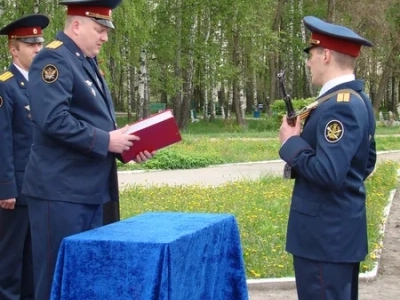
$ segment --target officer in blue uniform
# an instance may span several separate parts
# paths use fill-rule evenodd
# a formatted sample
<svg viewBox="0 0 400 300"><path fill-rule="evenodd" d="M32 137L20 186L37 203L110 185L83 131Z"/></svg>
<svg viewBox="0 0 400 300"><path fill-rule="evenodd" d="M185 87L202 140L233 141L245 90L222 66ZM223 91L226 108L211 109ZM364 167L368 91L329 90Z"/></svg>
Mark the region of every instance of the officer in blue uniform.
<svg viewBox="0 0 400 300"><path fill-rule="evenodd" d="M121 0L110 0L82 1L76 0L59 2L67 7L67 15L64 31L57 34L56 40L47 45L34 59L29 74L32 83L28 89L33 129L33 142L30 156L26 169L23 187L23 193L28 197L28 207L31 224L32 243L34 267L35 299L40 300L49 299L55 265L60 244L64 237L101 226L103 222L103 204L112 200L118 200L118 186L116 168L116 155L129 149L139 137L125 134L126 128L117 129L114 109L110 93L106 83L99 71L94 59L98 55L102 45L107 41L110 28L114 28L112 21L112 10L120 4ZM135 162L141 162L151 158L152 154L145 152L138 155Z"/></svg>
<svg viewBox="0 0 400 300"><path fill-rule="evenodd" d="M367 256L366 192L364 181L374 169L376 160L375 137L375 120L372 105L364 91L364 82L355 79L354 67L362 46L372 46L372 43L346 27L328 23L309 15L303 19L305 27L311 31L310 46L304 51L310 54L306 64L310 69L313 84L322 88L317 100L310 108L302 130L299 116L294 127L290 126L285 117L281 126L279 137L282 145L279 154L296 173L288 224L286 250L293 254L293 258L298 297L301 300L358 300L358 279L360 262Z"/></svg>
<svg viewBox="0 0 400 300"><path fill-rule="evenodd" d="M0 35L7 35L9 51L12 57L12 62L7 71L0 76L0 143L1 147L0 154L0 299L5 300L34 299L33 286L33 277L31 243L27 203L26 198L21 192L25 168L28 160L32 138L32 130L27 92L28 80L28 71L34 56L41 50L43 41L42 30L49 25L49 20L47 16L37 14L24 16L0 29Z"/></svg>

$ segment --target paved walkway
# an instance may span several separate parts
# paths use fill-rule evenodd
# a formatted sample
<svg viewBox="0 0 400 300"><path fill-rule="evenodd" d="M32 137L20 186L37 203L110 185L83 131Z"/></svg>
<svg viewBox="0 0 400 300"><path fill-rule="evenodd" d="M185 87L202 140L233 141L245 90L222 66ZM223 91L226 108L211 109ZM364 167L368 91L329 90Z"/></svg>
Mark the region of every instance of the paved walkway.
<svg viewBox="0 0 400 300"><path fill-rule="evenodd" d="M158 171L125 171L119 172L119 179L120 187L124 188L132 184L136 184L149 186L154 185L180 185L195 184L216 186L230 181L245 180L253 180L257 179L261 176L272 175L281 175L283 170L284 162L280 160L268 161L222 165L214 166L200 169L182 170ZM250 300L296 300L297 298L293 278L287 278L285 279L249 280L248 283ZM390 299L385 296L382 298L379 293L376 297L372 291L376 290L378 286L372 288L370 281L362 280L360 287L360 300L368 299ZM378 152L378 163L387 160L400 161L400 151ZM385 286L386 290L393 288L397 294L397 280L389 285ZM399 294L397 298L400 299L400 291ZM375 281L374 285L379 285Z"/></svg>

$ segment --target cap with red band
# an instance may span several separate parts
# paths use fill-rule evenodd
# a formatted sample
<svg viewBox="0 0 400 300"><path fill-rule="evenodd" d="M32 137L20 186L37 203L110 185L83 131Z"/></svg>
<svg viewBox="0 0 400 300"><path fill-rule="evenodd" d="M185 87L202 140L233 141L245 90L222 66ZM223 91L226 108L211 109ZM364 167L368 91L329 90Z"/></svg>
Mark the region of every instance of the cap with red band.
<svg viewBox="0 0 400 300"><path fill-rule="evenodd" d="M7 35L9 40L14 39L27 43L40 43L44 41L43 36L42 29L46 28L49 23L49 19L47 16L39 14L33 14L24 16L12 22L1 29L0 30L0 35Z"/></svg>
<svg viewBox="0 0 400 300"><path fill-rule="evenodd" d="M102 25L110 28L114 28L112 21L112 10L120 4L122 0L71 0L67 1L62 1L58 3L67 6L67 15L71 15L89 17L98 23Z"/></svg>
<svg viewBox="0 0 400 300"><path fill-rule="evenodd" d="M364 46L372 47L373 45L370 41L362 37L346 27L325 22L313 16L308 16L303 19L304 26L311 31L311 37L309 41L310 46L304 50L307 54L313 47L320 47L332 50L352 56L357 57L360 55L361 47Z"/></svg>
<svg viewBox="0 0 400 300"><path fill-rule="evenodd" d="M73 15L91 17L96 18L100 18L110 20L112 20L112 10L108 8L100 7L86 7L74 5L70 5L72 6L68 6L67 15Z"/></svg>
<svg viewBox="0 0 400 300"><path fill-rule="evenodd" d="M41 27L26 27L22 28L15 28L14 30L10 30L8 33L8 38L10 39L14 39L28 37L42 36L42 32Z"/></svg>

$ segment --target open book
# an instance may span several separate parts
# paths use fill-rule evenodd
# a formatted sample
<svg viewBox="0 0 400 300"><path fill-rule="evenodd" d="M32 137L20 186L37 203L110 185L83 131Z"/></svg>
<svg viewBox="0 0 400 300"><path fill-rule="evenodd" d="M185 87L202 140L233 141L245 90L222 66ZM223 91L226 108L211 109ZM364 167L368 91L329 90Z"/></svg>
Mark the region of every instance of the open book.
<svg viewBox="0 0 400 300"><path fill-rule="evenodd" d="M134 159L141 152L146 150L149 152L155 151L181 141L181 136L173 115L170 109L154 115L140 121L131 124L125 134L133 134L139 137L141 141L134 141L132 146L128 151L121 153L122 161L126 163Z"/></svg>

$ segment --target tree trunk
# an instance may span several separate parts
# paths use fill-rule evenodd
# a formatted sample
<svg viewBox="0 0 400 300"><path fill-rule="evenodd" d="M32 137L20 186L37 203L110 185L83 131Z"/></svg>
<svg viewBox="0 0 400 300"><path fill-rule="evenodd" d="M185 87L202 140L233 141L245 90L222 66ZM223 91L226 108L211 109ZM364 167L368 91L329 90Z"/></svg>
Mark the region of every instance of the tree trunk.
<svg viewBox="0 0 400 300"><path fill-rule="evenodd" d="M212 85L211 91L210 106L210 121L214 121L216 118L216 105L218 102L218 91L216 85L215 80L213 80Z"/></svg>
<svg viewBox="0 0 400 300"><path fill-rule="evenodd" d="M383 102L386 90L387 89L391 74L392 74L393 66L395 66L394 62L393 61L396 55L397 55L399 51L399 47L400 46L397 45L393 46L390 52L386 62L383 66L383 69L378 88L373 105L375 113L377 113Z"/></svg>
<svg viewBox="0 0 400 300"><path fill-rule="evenodd" d="M189 49L187 57L188 57L188 64L186 68L184 73L183 84L183 89L184 93L181 111L181 116L179 124L179 128L182 129L186 128L190 116L191 102L193 95L193 85L194 63L194 57L193 48L195 36L196 25L193 21L190 32L189 43Z"/></svg>
<svg viewBox="0 0 400 300"><path fill-rule="evenodd" d="M227 117L228 119L231 118L231 114L233 106L233 82L232 85L228 85L228 90L229 88L228 95L228 102L227 113Z"/></svg>
<svg viewBox="0 0 400 300"><path fill-rule="evenodd" d="M335 19L335 14L334 16L335 10L335 8L336 0L328 0L328 4L327 13L326 21L330 23L333 23Z"/></svg>
<svg viewBox="0 0 400 300"><path fill-rule="evenodd" d="M208 120L209 118L209 113L208 109L209 103L209 94L207 84L204 82L206 81L203 76L203 87L204 85L203 94L204 92L203 99L203 118L204 120ZM204 76L206 76L205 74Z"/></svg>
<svg viewBox="0 0 400 300"><path fill-rule="evenodd" d="M244 119L242 115L240 93L241 88L240 85L240 68L241 68L239 41L239 37L240 35L237 28L233 31L233 53L232 58L233 66L236 68L237 72L233 80L233 104L235 112L237 124L240 126L244 126Z"/></svg>
<svg viewBox="0 0 400 300"><path fill-rule="evenodd" d="M178 125L180 124L181 112L181 105L183 101L182 88L181 80L182 78L182 72L181 65L182 61L181 55L182 55L181 51L182 43L182 4L181 0L177 0L176 22L175 26L177 34L177 41L175 53L175 77L177 82L176 87L175 95L172 99L173 105L173 113Z"/></svg>
<svg viewBox="0 0 400 300"><path fill-rule="evenodd" d="M128 122L132 122L130 121L133 120L133 112L135 111L136 107L135 95L136 87L136 83L134 79L135 77L136 79L136 67L135 67L131 65L130 69L129 70L129 78L128 82L129 88L129 92L127 102L128 100ZM136 117L135 120L137 120Z"/></svg>
<svg viewBox="0 0 400 300"><path fill-rule="evenodd" d="M255 70L254 69L252 78L253 78L252 82L253 88L253 99L254 111L259 111L258 104L257 84L257 79ZM261 115L261 110L260 113Z"/></svg>
<svg viewBox="0 0 400 300"><path fill-rule="evenodd" d="M268 106L273 103L276 98L276 91L277 81L278 67L279 55L279 51L275 50L272 54L269 61L270 73L270 77L269 102L267 106ZM279 0L276 8L274 17L272 25L272 31L277 33L278 37L279 35L280 21L282 17L283 9L285 2L285 0Z"/></svg>
<svg viewBox="0 0 400 300"><path fill-rule="evenodd" d="M376 99L373 105L375 113L377 113L384 99L390 76L390 72L391 66L387 64L384 67L380 80L377 92L375 98Z"/></svg>
<svg viewBox="0 0 400 300"><path fill-rule="evenodd" d="M191 62L188 67L187 67L183 73L184 73L183 95L183 100L181 106L181 114L178 125L180 129L184 129L187 125L189 120L190 114L190 104L192 96L192 88L193 66L193 60L191 60Z"/></svg>
<svg viewBox="0 0 400 300"><path fill-rule="evenodd" d="M392 73L391 80L391 94L390 101L391 99L390 107L390 111L395 112L396 112L396 79L394 75Z"/></svg>
<svg viewBox="0 0 400 300"><path fill-rule="evenodd" d="M144 115L144 108L146 95L147 83L147 74L146 57L146 53L143 49L140 54L140 67L139 71L138 94L137 117L139 121L140 120L147 116Z"/></svg>

